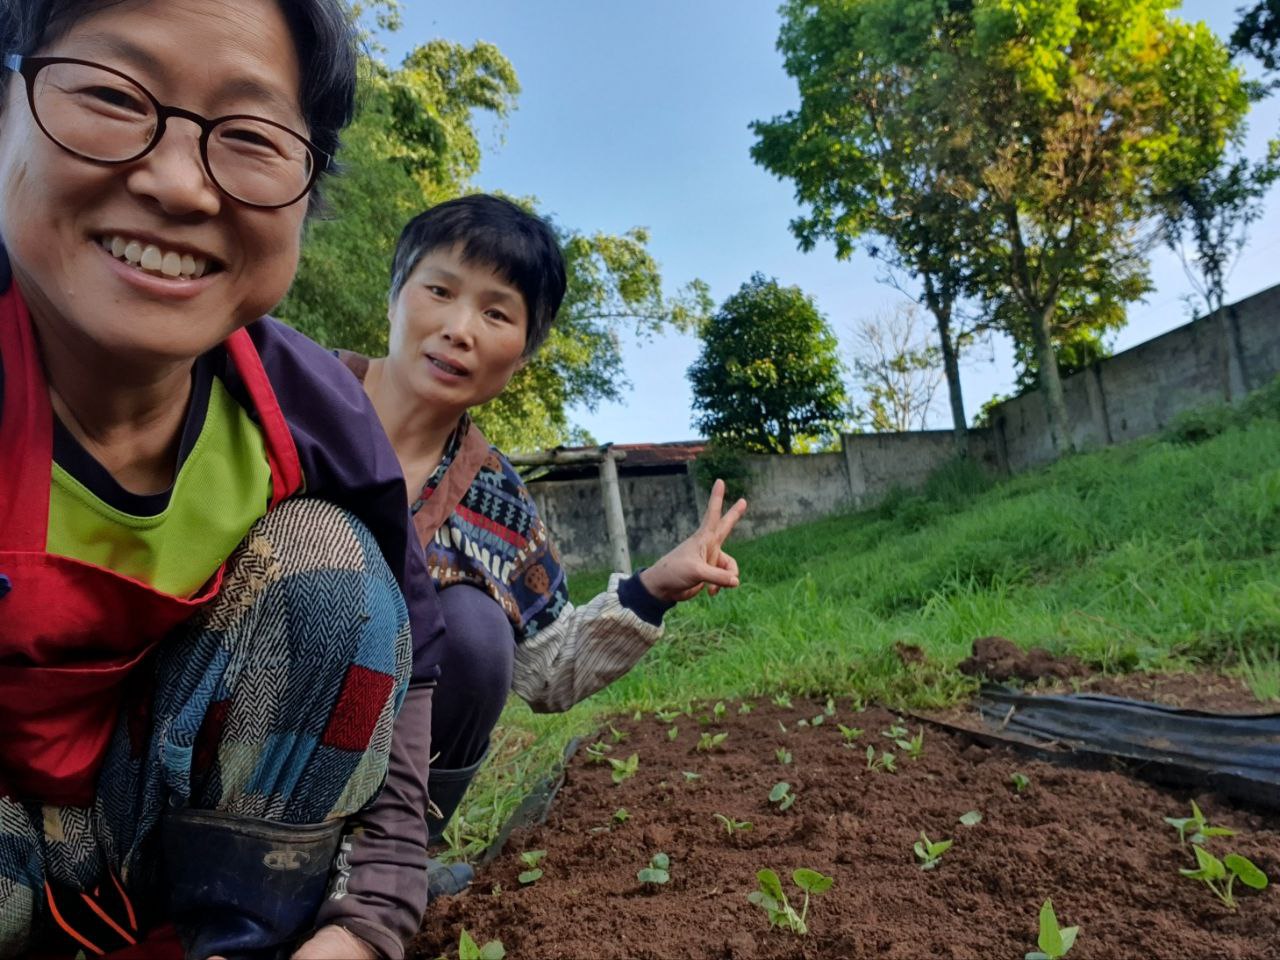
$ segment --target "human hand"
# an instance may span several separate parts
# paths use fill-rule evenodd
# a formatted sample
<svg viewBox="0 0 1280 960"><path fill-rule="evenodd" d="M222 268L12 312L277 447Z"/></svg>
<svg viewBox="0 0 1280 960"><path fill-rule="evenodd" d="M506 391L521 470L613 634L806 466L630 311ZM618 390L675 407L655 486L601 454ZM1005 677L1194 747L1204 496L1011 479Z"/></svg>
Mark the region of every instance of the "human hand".
<svg viewBox="0 0 1280 960"><path fill-rule="evenodd" d="M377 960L377 954L369 944L340 926L331 925L321 928L292 955L292 960Z"/></svg>
<svg viewBox="0 0 1280 960"><path fill-rule="evenodd" d="M740 499L722 516L725 487L724 482L718 479L713 486L705 514L697 531L651 566L639 574L640 580L647 591L657 599L672 603L691 599L705 587L712 596L722 588L739 586L738 566L735 560L720 548L747 509L746 499Z"/></svg>

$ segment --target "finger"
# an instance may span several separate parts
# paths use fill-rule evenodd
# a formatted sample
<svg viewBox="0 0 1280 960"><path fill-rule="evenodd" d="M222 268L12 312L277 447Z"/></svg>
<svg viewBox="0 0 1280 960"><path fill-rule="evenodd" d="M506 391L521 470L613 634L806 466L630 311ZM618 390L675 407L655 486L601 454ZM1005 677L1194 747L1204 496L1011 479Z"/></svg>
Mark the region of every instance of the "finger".
<svg viewBox="0 0 1280 960"><path fill-rule="evenodd" d="M736 577L739 576L739 568L737 562L731 555L722 552L718 557L716 563L722 569L727 571Z"/></svg>
<svg viewBox="0 0 1280 960"><path fill-rule="evenodd" d="M716 586L724 588L731 588L736 587L740 584L737 575L731 571L708 565L704 565L699 568L698 575L707 586Z"/></svg>
<svg viewBox="0 0 1280 960"><path fill-rule="evenodd" d="M740 519L744 516L747 509L747 500L739 499L719 522L715 530L715 536L721 544L728 537Z"/></svg>
<svg viewBox="0 0 1280 960"><path fill-rule="evenodd" d="M723 480L717 479L713 485L701 525L703 529L714 530L719 521L723 507L725 485Z"/></svg>

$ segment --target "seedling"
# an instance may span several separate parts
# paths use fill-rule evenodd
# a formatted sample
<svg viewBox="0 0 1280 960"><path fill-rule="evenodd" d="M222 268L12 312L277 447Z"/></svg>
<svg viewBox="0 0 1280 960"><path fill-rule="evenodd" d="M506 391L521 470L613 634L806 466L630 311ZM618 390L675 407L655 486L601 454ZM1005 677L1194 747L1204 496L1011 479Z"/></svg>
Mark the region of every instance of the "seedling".
<svg viewBox="0 0 1280 960"><path fill-rule="evenodd" d="M664 723L669 723L675 720L682 715L680 710L658 710L655 715L660 722Z"/></svg>
<svg viewBox="0 0 1280 960"><path fill-rule="evenodd" d="M738 715L747 715L751 713L753 709L753 704L745 701L740 704L738 711Z"/></svg>
<svg viewBox="0 0 1280 960"><path fill-rule="evenodd" d="M669 741L675 741L678 736L678 725L674 725L667 730L666 734Z"/></svg>
<svg viewBox="0 0 1280 960"><path fill-rule="evenodd" d="M624 761L610 758L609 762L612 768L612 779L615 784L620 784L634 775L638 769L639 763L638 754L633 753Z"/></svg>
<svg viewBox="0 0 1280 960"><path fill-rule="evenodd" d="M765 910L769 918L771 928L776 927L787 929L799 936L804 936L808 933L806 921L810 895L820 895L832 886L834 879L812 870L801 868L794 871L792 875L793 882L804 892L804 900L801 911L797 913L789 903L776 872L766 868L756 873L759 889L748 895L749 902Z"/></svg>
<svg viewBox="0 0 1280 960"><path fill-rule="evenodd" d="M624 806L615 811L611 818L619 824L624 823L632 817Z"/></svg>
<svg viewBox="0 0 1280 960"><path fill-rule="evenodd" d="M794 725L798 728L808 728L810 724L808 719L803 718L796 721Z"/></svg>
<svg viewBox="0 0 1280 960"><path fill-rule="evenodd" d="M1014 787L1016 793L1021 793L1029 786L1031 782L1029 778L1020 772L1015 772L1010 775L1010 779Z"/></svg>
<svg viewBox="0 0 1280 960"><path fill-rule="evenodd" d="M894 740L901 738L906 737L909 732L908 728L903 725L901 718L897 718L895 724L882 732L882 736Z"/></svg>
<svg viewBox="0 0 1280 960"><path fill-rule="evenodd" d="M811 727L821 726L827 717L823 714L818 714L809 721Z"/></svg>
<svg viewBox="0 0 1280 960"><path fill-rule="evenodd" d="M853 727L849 727L842 724L837 724L844 740L846 746L851 746L854 740L860 737L864 732L861 728Z"/></svg>
<svg viewBox="0 0 1280 960"><path fill-rule="evenodd" d="M652 857L648 867L637 872L637 879L641 884L658 885L666 884L669 880L669 869L670 861L667 854L659 852Z"/></svg>
<svg viewBox="0 0 1280 960"><path fill-rule="evenodd" d="M465 928L461 931L458 950L460 960L505 960L505 950L501 941L497 940L488 941L482 946L478 946Z"/></svg>
<svg viewBox="0 0 1280 960"><path fill-rule="evenodd" d="M518 874L518 881L523 885L532 884L543 876L543 871L537 866L547 854L545 850L524 851L520 856L520 860L528 869Z"/></svg>
<svg viewBox="0 0 1280 960"><path fill-rule="evenodd" d="M982 821L983 817L981 812L975 810L964 813L959 819L959 823L966 826L974 826Z"/></svg>
<svg viewBox="0 0 1280 960"><path fill-rule="evenodd" d="M834 699L828 696L824 709L825 716L834 717L836 710L836 705Z"/></svg>
<svg viewBox="0 0 1280 960"><path fill-rule="evenodd" d="M793 757L790 751L789 751L784 748L778 748L775 752L775 756L778 762L783 765L788 765L792 763Z"/></svg>
<svg viewBox="0 0 1280 960"><path fill-rule="evenodd" d="M788 709L792 709L792 702L790 698L787 694L779 694L772 697L772 702L777 706L781 708Z"/></svg>
<svg viewBox="0 0 1280 960"><path fill-rule="evenodd" d="M700 737L695 749L700 752L710 752L717 749L724 743L728 736L728 732L723 732L717 734L703 733Z"/></svg>
<svg viewBox="0 0 1280 960"><path fill-rule="evenodd" d="M729 836L733 836L734 833L741 831L748 831L753 828L753 824L748 821L739 821L730 816L726 816L719 813L713 814L724 828Z"/></svg>
<svg viewBox="0 0 1280 960"><path fill-rule="evenodd" d="M640 722L643 718L643 714L641 710L637 709L632 716L633 722Z"/></svg>
<svg viewBox="0 0 1280 960"><path fill-rule="evenodd" d="M619 731L610 723L608 727L612 739L615 744L620 743L628 739L630 734L625 731Z"/></svg>
<svg viewBox="0 0 1280 960"><path fill-rule="evenodd" d="M882 752L877 759L875 747L868 745L866 752L866 763L867 769L873 771L880 769L890 773L896 773L896 759L894 754L887 752Z"/></svg>
<svg viewBox="0 0 1280 960"><path fill-rule="evenodd" d="M602 741L598 741L585 749L590 762L595 763L602 763L607 759L606 754L612 751L612 747Z"/></svg>
<svg viewBox="0 0 1280 960"><path fill-rule="evenodd" d="M780 719L777 724L781 733L786 734L788 731L786 726Z"/></svg>
<svg viewBox="0 0 1280 960"><path fill-rule="evenodd" d="M1200 880L1231 910L1235 910L1237 905L1233 895L1233 887L1236 879L1252 889L1261 890L1268 886L1268 877L1248 859L1238 854L1229 854L1220 860L1201 846L1193 845L1199 868L1194 870L1180 869L1180 873L1188 878Z"/></svg>
<svg viewBox="0 0 1280 960"><path fill-rule="evenodd" d="M725 703L722 701L718 701L713 708L712 713L716 721L721 721L726 716L727 710Z"/></svg>
<svg viewBox="0 0 1280 960"><path fill-rule="evenodd" d="M922 861L920 865L922 870L930 870L936 867L940 861L942 856L952 845L954 841L946 840L935 842L930 841L926 834L922 831L920 835L921 840L916 842L913 847L916 856Z"/></svg>
<svg viewBox="0 0 1280 960"><path fill-rule="evenodd" d="M682 771L682 774L686 782L692 782L701 779L701 774L690 771Z"/></svg>
<svg viewBox="0 0 1280 960"><path fill-rule="evenodd" d="M923 755L924 732L921 727L917 734L909 740L900 738L895 740L895 744L906 753L909 758L913 760L917 760Z"/></svg>
<svg viewBox="0 0 1280 960"><path fill-rule="evenodd" d="M796 798L796 794L792 792L790 784L786 782L778 782L771 790L769 794L769 802L776 804L780 812L787 811L795 802Z"/></svg>
<svg viewBox="0 0 1280 960"><path fill-rule="evenodd" d="M1214 827L1209 824L1195 801L1191 801L1192 816L1188 818L1176 818L1164 817L1165 822L1177 829L1181 843L1185 845L1188 841L1194 845L1203 845L1209 838L1235 835L1236 831L1232 829L1223 827Z"/></svg>
<svg viewBox="0 0 1280 960"><path fill-rule="evenodd" d="M1041 950L1025 953L1025 960L1057 960L1065 955L1073 947L1079 927L1060 928L1050 899L1047 899L1040 910L1038 946Z"/></svg>

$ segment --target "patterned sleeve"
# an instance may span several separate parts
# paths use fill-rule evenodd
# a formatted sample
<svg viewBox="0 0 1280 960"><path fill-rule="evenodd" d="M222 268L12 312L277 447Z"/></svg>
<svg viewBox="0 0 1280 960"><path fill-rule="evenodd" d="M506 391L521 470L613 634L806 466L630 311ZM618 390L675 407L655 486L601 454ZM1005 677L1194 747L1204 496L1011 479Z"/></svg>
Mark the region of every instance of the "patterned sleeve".
<svg viewBox="0 0 1280 960"><path fill-rule="evenodd" d="M619 586L625 582L619 574L612 574L608 589L580 608L567 602L554 621L526 638L515 650L513 689L537 712L562 712L606 686L627 672L663 634L663 625L647 621L619 598Z"/></svg>

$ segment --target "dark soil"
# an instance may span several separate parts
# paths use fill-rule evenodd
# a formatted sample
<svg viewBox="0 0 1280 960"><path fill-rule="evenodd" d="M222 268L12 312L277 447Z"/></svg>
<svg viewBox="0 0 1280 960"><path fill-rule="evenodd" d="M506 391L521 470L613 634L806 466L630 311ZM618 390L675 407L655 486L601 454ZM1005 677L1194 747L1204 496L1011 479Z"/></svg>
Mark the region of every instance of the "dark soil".
<svg viewBox="0 0 1280 960"><path fill-rule="evenodd" d="M1006 638L995 636L974 640L972 655L958 664L960 673L995 681L1014 680L1029 681L1056 679L1061 680L1086 676L1091 672L1078 658L1071 656L1056 657L1043 648L1033 648L1024 651Z"/></svg>
<svg viewBox="0 0 1280 960"><path fill-rule="evenodd" d="M1239 911L1227 911L1203 885L1177 874L1195 860L1162 817L1186 816L1195 798L1212 824L1236 828L1238 836L1209 841L1213 853L1243 853L1280 883L1280 818L1233 807L1213 796L1154 787L1118 773L1062 768L979 746L926 726L923 758L912 762L882 734L896 715L877 707L855 714L844 701L820 726L797 726L821 713L822 705L797 701L793 710L758 702L750 715L739 715L733 703L722 723L709 722L708 712L677 718L678 738L669 742L666 724L651 716L614 726L630 734L609 756L640 755L638 774L615 787L608 764L592 764L582 749L569 764L568 777L545 826L516 834L501 857L481 872L470 895L433 904L410 954L421 959L455 955L461 927L481 942L498 937L511 958L859 958L1015 960L1036 947L1038 910L1050 896L1062 924L1081 927L1069 960L1196 960L1280 958L1280 890L1239 891ZM807 938L770 928L764 912L746 900L762 867L774 868L797 901L790 871L805 866L836 878L832 889L812 902ZM921 871L911 848L923 829L931 839L956 841L935 870ZM670 883L653 891L642 889L635 876L659 850L671 855ZM528 887L518 884L521 850L545 849L544 876ZM898 753L897 774L867 770L866 745ZM779 780L788 781L799 798L785 814L772 809L766 797ZM715 753L696 752L695 743L704 732L728 732L728 738ZM715 813L753 822L753 830L729 838ZM836 721L865 731L846 749ZM1009 777L1016 770L1031 778L1025 793L1016 793ZM977 826L961 826L957 818L974 809L984 816ZM792 752L792 764L781 765L774 754L780 747ZM624 806L631 819L617 824L612 815Z"/></svg>

